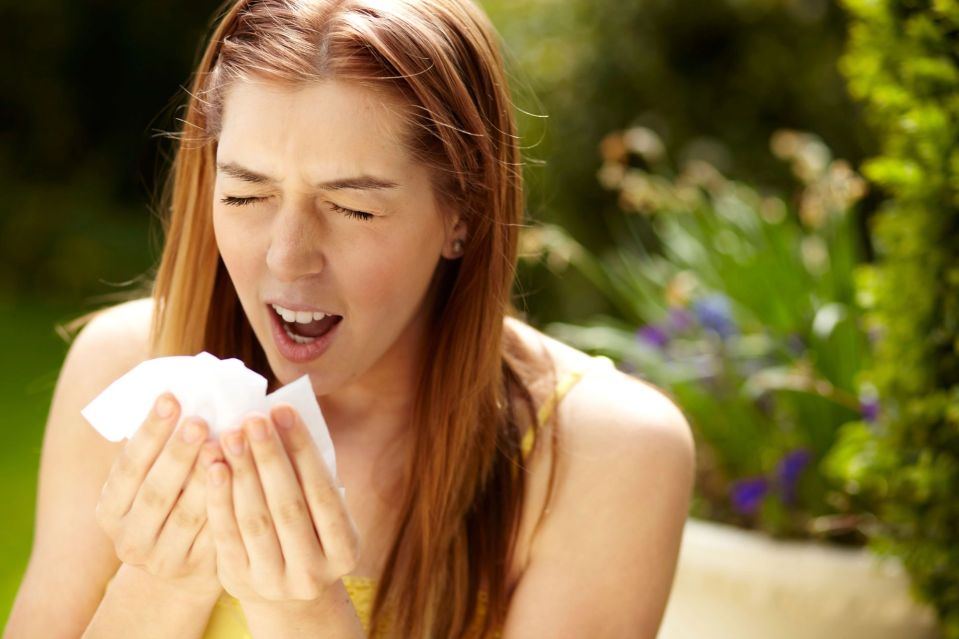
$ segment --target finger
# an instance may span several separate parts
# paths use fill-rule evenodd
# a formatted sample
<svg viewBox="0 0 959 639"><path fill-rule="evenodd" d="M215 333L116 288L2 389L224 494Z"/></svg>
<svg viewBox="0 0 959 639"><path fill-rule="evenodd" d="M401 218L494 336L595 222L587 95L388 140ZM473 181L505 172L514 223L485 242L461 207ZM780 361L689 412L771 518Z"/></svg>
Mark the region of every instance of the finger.
<svg viewBox="0 0 959 639"><path fill-rule="evenodd" d="M283 571L284 561L272 518L269 511L255 464L243 429L235 429L223 435L223 445L232 474L233 505L237 523L249 558L251 570L259 574L277 574Z"/></svg>
<svg viewBox="0 0 959 639"><path fill-rule="evenodd" d="M207 431L206 423L200 417L188 417L182 422L174 435L169 438L141 485L128 514L123 518L137 524L124 531L123 544L133 551L153 546L183 487L194 464Z"/></svg>
<svg viewBox="0 0 959 639"><path fill-rule="evenodd" d="M220 566L226 566L244 575L249 569L249 560L234 512L231 475L228 465L222 462L214 462L207 470L208 483L206 490L208 527L216 547L217 559Z"/></svg>
<svg viewBox="0 0 959 639"><path fill-rule="evenodd" d="M300 485L282 442L269 421L261 417L256 417L246 421L244 425L257 470L284 559L287 564L308 567L323 564L324 560L318 537Z"/></svg>
<svg viewBox="0 0 959 639"><path fill-rule="evenodd" d="M172 393L166 392L158 397L150 413L135 433L128 441L112 466L103 487L100 499L97 505L97 520L111 527L117 525L120 519L128 513L147 474L175 427L179 414L179 405Z"/></svg>
<svg viewBox="0 0 959 639"><path fill-rule="evenodd" d="M325 462L306 426L297 412L290 405L281 404L273 408L271 415L279 426L278 431L299 479L312 518L320 538L321 548L328 561L336 562L337 570L347 573L355 567L359 550L359 536L355 525L348 513L344 499L337 487L331 471Z"/></svg>
<svg viewBox="0 0 959 639"><path fill-rule="evenodd" d="M202 524L187 553L187 560L193 565L197 565L203 555L213 554L215 558L216 546L213 539L212 528L208 517L205 516Z"/></svg>
<svg viewBox="0 0 959 639"><path fill-rule="evenodd" d="M191 471L186 487L180 495L162 526L156 544L156 552L158 556L180 561L187 557L191 547L207 520L206 503L206 474L208 466L222 457L216 442L206 442L201 449L199 456Z"/></svg>

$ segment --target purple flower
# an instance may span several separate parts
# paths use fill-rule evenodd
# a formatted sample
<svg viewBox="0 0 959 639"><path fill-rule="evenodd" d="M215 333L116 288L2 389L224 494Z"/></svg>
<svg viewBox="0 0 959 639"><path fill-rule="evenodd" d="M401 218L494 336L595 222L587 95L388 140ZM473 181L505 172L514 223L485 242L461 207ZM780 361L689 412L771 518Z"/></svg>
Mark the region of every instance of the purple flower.
<svg viewBox="0 0 959 639"><path fill-rule="evenodd" d="M730 496L733 507L742 514L747 515L753 515L758 509L769 488L767 479L762 476L734 481L730 490Z"/></svg>
<svg viewBox="0 0 959 639"><path fill-rule="evenodd" d="M859 399L861 415L866 422L873 423L878 420L880 406L879 405L878 397L871 395L862 395Z"/></svg>
<svg viewBox="0 0 959 639"><path fill-rule="evenodd" d="M796 502L796 485L803 470L811 460L811 454L807 449L799 448L788 452L778 463L776 471L777 478L784 502L790 506Z"/></svg>
<svg viewBox="0 0 959 639"><path fill-rule="evenodd" d="M715 332L724 339L736 333L738 329L732 316L730 303L726 296L719 294L714 294L695 300L692 305L694 312L699 322L705 327Z"/></svg>
<svg viewBox="0 0 959 639"><path fill-rule="evenodd" d="M660 349L664 348L668 343L670 338L669 334L661 328L655 325L646 325L636 331L636 338Z"/></svg>
<svg viewBox="0 0 959 639"><path fill-rule="evenodd" d="M690 327L692 323L692 318L689 312L682 308L678 307L671 307L668 322L669 330L674 333L683 331Z"/></svg>

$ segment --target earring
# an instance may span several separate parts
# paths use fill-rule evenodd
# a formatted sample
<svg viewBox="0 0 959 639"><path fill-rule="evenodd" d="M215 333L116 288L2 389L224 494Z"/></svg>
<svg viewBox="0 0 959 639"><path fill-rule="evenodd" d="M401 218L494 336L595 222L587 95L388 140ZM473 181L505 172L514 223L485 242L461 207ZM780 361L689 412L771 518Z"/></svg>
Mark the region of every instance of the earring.
<svg viewBox="0 0 959 639"><path fill-rule="evenodd" d="M453 243L453 252L457 255L461 254L464 249L464 242L460 239L456 239Z"/></svg>

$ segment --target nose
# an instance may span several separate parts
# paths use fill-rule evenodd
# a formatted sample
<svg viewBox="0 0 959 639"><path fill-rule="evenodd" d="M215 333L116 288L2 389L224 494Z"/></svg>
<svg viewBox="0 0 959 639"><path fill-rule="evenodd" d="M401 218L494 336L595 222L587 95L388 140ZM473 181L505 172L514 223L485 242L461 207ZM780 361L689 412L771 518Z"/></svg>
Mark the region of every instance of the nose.
<svg viewBox="0 0 959 639"><path fill-rule="evenodd" d="M291 282L321 272L324 267L324 257L320 249L321 243L318 231L319 222L316 213L291 204L284 204L277 213L271 227L270 245L266 258L268 268L279 280Z"/></svg>

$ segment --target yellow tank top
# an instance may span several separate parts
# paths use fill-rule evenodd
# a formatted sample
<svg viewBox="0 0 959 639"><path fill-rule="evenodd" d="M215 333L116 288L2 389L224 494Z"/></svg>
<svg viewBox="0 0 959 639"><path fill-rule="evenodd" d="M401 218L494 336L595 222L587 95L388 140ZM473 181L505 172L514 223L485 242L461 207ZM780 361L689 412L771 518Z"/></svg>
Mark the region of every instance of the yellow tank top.
<svg viewBox="0 0 959 639"><path fill-rule="evenodd" d="M224 592L216 602L202 639L252 639L241 607L238 600ZM364 629L369 632L370 619L376 587L376 579L347 575L342 578L345 587L350 596ZM560 400L588 371L588 368L571 371L562 378L553 392L538 410L537 417L540 427L544 424ZM522 454L525 458L533 448L535 429L529 428L525 434L521 446ZM485 605L485 592L481 592L477 603L480 619ZM603 355L592 358L603 364L613 366L613 361ZM496 631L494 637L500 637L500 631Z"/></svg>

